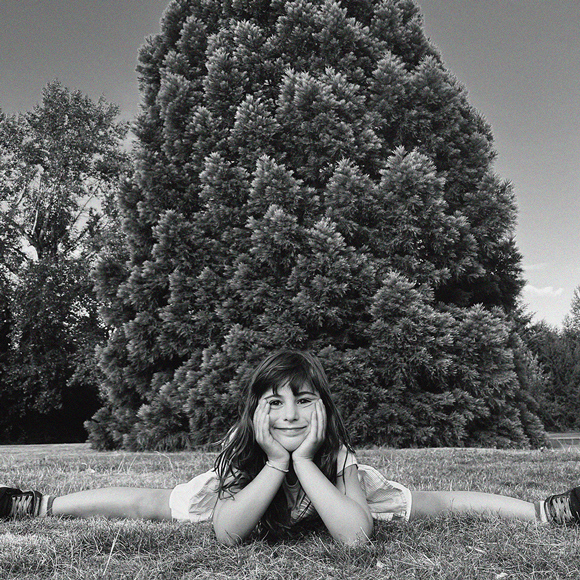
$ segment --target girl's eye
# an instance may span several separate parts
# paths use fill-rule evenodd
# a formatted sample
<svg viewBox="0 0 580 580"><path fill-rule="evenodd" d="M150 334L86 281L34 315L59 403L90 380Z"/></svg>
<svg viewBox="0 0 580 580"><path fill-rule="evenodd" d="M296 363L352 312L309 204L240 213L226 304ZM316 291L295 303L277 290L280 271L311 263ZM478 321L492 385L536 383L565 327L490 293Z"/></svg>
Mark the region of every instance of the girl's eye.
<svg viewBox="0 0 580 580"><path fill-rule="evenodd" d="M277 406L281 405L281 401L277 400L270 400L269 403L270 407L277 407Z"/></svg>
<svg viewBox="0 0 580 580"><path fill-rule="evenodd" d="M314 402L315 399L305 398L303 398L298 400L298 404L305 405L307 405L313 402Z"/></svg>

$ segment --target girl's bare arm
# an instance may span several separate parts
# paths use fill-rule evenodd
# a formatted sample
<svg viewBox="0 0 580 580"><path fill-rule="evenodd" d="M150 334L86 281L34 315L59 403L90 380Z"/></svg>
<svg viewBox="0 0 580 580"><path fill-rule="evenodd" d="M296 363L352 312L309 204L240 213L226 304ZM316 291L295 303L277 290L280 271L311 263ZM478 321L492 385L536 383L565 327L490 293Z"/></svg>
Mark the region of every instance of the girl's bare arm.
<svg viewBox="0 0 580 580"><path fill-rule="evenodd" d="M340 489L332 484L313 461L316 451L324 440L326 427L326 414L322 400L317 400L312 416L309 433L301 445L292 455L292 459L295 472L305 493L311 501L333 538L348 545L367 540L372 533L373 525L372 517L358 479L357 468L354 464L346 468L339 482Z"/></svg>
<svg viewBox="0 0 580 580"><path fill-rule="evenodd" d="M373 526L373 520L364 495L359 483L356 464L345 468L344 476L340 478L338 487L332 484L312 461L302 460L294 463L294 468L302 487L334 539L346 544L354 544L368 540L372 534Z"/></svg>
<svg viewBox="0 0 580 580"><path fill-rule="evenodd" d="M256 409L253 420L255 436L258 443L266 453L269 465L265 465L256 478L232 497L227 497L219 499L214 510L213 523L217 539L222 542L231 545L238 543L247 537L257 525L275 496L283 481L289 465L290 455L278 442L273 439L269 430L268 407L265 401L261 401Z"/></svg>
<svg viewBox="0 0 580 580"><path fill-rule="evenodd" d="M245 487L230 497L219 499L214 510L213 524L217 539L221 542L230 545L234 545L245 539L254 529L262 517L275 496L283 481L285 473L266 465L258 475Z"/></svg>

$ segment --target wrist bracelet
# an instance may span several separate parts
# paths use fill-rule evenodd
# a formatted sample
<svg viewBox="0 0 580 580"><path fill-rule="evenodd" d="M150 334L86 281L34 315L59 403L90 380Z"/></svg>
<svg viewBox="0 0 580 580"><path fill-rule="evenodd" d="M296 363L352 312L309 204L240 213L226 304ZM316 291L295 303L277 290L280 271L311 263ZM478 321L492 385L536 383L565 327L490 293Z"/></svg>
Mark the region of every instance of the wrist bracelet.
<svg viewBox="0 0 580 580"><path fill-rule="evenodd" d="M273 464L268 461L267 460L266 465L274 469L283 473L288 473L289 471L289 469L284 469Z"/></svg>

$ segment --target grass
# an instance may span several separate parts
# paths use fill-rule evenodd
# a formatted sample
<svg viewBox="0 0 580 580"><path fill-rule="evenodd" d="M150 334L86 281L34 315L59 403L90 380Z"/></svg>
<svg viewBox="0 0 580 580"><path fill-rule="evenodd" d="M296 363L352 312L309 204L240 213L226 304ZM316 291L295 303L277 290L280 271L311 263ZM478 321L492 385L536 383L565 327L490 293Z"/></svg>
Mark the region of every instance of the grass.
<svg viewBox="0 0 580 580"><path fill-rule="evenodd" d="M220 579L260 580L273 579L438 579L461 580L484 579L579 579L580 529L557 528L476 516L472 517L443 517L407 524L377 524L371 544L349 549L337 545L325 534L316 533L274 544L256 541L232 549L217 544L210 524L158 523L98 519L78 520L53 518L0 523L0 579L11 579L130 579L189 580ZM580 483L580 450L511 451L464 449L360 450L359 461L373 465L393 479L416 489L468 489L506 494L533 501ZM59 494L90 488L113 485L171 487L210 467L215 456L210 453L96 453L83 446L55 446L47 447L0 447L0 482Z"/></svg>

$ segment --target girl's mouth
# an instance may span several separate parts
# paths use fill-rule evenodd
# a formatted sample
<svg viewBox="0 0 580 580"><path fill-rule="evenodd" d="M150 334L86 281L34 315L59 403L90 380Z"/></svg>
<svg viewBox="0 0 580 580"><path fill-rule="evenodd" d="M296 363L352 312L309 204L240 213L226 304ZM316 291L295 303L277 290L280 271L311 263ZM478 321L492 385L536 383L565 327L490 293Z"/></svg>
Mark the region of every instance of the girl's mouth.
<svg viewBox="0 0 580 580"><path fill-rule="evenodd" d="M306 429L306 425L302 427L275 427L276 430L279 431L284 434L290 436L301 434Z"/></svg>

